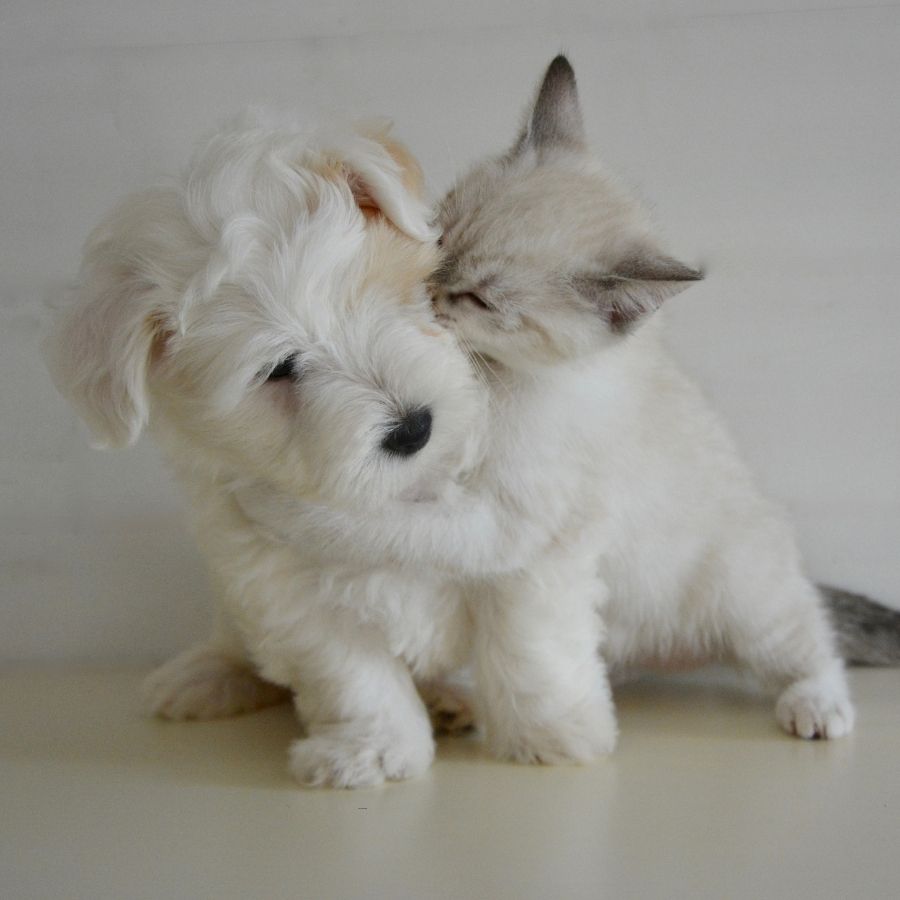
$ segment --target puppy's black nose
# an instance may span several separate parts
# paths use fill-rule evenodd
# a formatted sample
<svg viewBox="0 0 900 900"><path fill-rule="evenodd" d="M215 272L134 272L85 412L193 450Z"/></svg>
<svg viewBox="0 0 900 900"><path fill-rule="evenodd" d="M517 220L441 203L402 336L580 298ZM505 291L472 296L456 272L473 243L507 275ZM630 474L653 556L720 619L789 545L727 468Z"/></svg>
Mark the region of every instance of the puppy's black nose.
<svg viewBox="0 0 900 900"><path fill-rule="evenodd" d="M432 424L432 414L428 408L423 407L407 413L383 439L381 446L387 452L403 456L410 456L421 450L428 442L430 437Z"/></svg>

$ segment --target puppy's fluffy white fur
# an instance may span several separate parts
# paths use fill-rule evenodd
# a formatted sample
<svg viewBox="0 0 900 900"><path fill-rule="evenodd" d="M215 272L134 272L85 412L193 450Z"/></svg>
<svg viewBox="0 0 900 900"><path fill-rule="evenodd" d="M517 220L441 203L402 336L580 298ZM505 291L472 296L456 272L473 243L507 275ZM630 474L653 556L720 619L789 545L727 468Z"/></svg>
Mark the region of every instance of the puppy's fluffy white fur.
<svg viewBox="0 0 900 900"><path fill-rule="evenodd" d="M47 346L52 373L104 447L133 443L148 421L190 496L196 534L208 561L222 610L211 640L162 667L147 683L155 711L176 718L222 715L266 705L291 690L308 735L292 747L292 769L304 783L355 786L415 775L428 767L434 751L430 723L412 677L428 680L461 665L469 642L469 617L464 588L420 561L435 533L418 533L415 547L416 511L449 492L476 455L485 418L483 393L452 335L436 325L423 284L437 261L417 163L377 125L339 133L306 134L289 123L255 117L236 122L208 140L178 183L129 197L99 226L88 241L79 294L61 315ZM406 456L386 452L381 442L406 412L426 408L433 414L430 439L420 452ZM292 357L295 377L267 380L274 366ZM286 515L293 526L289 541L279 526Z"/></svg>

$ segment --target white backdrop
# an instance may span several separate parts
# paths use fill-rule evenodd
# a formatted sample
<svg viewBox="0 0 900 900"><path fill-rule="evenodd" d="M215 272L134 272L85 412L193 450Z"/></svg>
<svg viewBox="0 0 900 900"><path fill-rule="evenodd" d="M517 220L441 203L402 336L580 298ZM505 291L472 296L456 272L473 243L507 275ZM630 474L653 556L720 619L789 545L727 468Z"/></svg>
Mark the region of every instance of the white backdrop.
<svg viewBox="0 0 900 900"><path fill-rule="evenodd" d="M538 76L556 51L567 50L578 74L589 131L610 164L652 200L673 251L709 267L708 280L672 302L669 314L671 343L723 412L768 491L791 508L812 574L900 603L900 413L896 397L900 380L900 116L900 6L849 0L590 0L550 3L472 0L365 3L360 0L131 2L4 0L0 10L0 660L152 660L184 645L205 627L207 594L202 568L181 520L177 493L148 442L120 455L91 452L80 424L53 391L36 351L43 306L74 276L85 234L116 198L184 165L197 136L246 103L262 101L296 108L311 119L388 114L422 161L436 196L466 163L509 142Z"/></svg>

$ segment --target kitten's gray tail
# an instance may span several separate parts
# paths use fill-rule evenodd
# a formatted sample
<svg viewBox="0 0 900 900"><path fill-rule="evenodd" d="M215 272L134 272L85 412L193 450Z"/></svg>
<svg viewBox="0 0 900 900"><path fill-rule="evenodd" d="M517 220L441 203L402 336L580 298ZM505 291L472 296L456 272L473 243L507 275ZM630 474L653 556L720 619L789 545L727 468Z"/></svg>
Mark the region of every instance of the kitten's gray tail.
<svg viewBox="0 0 900 900"><path fill-rule="evenodd" d="M826 602L838 639L838 651L849 665L889 666L900 665L900 611L885 606L863 595L828 586L818 585Z"/></svg>

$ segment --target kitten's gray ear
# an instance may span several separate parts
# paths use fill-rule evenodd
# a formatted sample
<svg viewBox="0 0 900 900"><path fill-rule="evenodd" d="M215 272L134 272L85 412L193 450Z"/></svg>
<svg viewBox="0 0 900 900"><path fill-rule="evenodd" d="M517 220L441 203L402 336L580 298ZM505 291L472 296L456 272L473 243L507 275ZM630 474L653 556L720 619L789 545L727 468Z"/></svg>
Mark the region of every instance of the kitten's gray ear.
<svg viewBox="0 0 900 900"><path fill-rule="evenodd" d="M539 87L536 98L525 125L513 149L513 156L528 148L532 148L539 151L557 148L579 149L584 147L585 135L574 70L565 55L558 55L550 64Z"/></svg>
<svg viewBox="0 0 900 900"><path fill-rule="evenodd" d="M628 333L643 318L659 308L663 301L685 290L692 283L703 279L704 273L667 256L659 254L645 254L630 257L615 266L612 270L580 273L572 279L572 284L578 292L592 303L608 323L611 330L620 334Z"/></svg>

